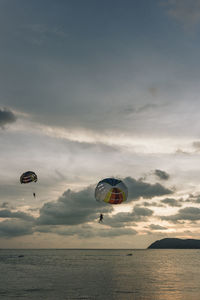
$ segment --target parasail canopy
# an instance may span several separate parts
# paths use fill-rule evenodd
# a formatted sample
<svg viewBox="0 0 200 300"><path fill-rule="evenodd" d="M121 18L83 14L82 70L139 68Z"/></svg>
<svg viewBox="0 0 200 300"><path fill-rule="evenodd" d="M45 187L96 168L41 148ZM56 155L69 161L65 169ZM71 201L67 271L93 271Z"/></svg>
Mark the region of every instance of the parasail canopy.
<svg viewBox="0 0 200 300"><path fill-rule="evenodd" d="M23 182L24 184L32 182L37 182L38 179L36 174L34 174L36 173L32 171L28 171L24 173L23 173L20 178L21 185Z"/></svg>
<svg viewBox="0 0 200 300"><path fill-rule="evenodd" d="M95 191L95 197L97 201L103 201L107 203L114 204L119 204L127 200L128 194L128 190L125 184L121 180L113 178L108 178L101 180L97 185Z"/></svg>

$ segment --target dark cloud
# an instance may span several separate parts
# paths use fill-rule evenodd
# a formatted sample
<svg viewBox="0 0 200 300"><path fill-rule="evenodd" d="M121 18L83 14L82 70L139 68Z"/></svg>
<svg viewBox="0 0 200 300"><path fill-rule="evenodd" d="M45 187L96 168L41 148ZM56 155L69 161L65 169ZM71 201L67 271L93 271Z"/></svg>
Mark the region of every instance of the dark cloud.
<svg viewBox="0 0 200 300"><path fill-rule="evenodd" d="M28 221L35 221L34 217L33 217L30 215L20 211L15 212L11 212L11 211L6 209L4 210L0 210L0 218L16 218Z"/></svg>
<svg viewBox="0 0 200 300"><path fill-rule="evenodd" d="M183 150L179 148L175 151L175 154L186 155L190 155L191 153Z"/></svg>
<svg viewBox="0 0 200 300"><path fill-rule="evenodd" d="M175 223L177 223L182 220L195 221L196 221L200 220L200 209L196 207L185 207L187 208L180 209L177 214L172 215L168 216L161 216L162 221L163 220L166 220Z"/></svg>
<svg viewBox="0 0 200 300"><path fill-rule="evenodd" d="M136 108L131 104L123 105L123 109L122 107L119 111L119 113L130 115L133 117L133 114L135 114L135 116L138 114L149 112L159 108L160 105L153 103L148 103ZM153 88L153 89L150 88L152 92L150 92L153 96L153 91L155 91L157 90ZM155 92L154 95L155 97Z"/></svg>
<svg viewBox="0 0 200 300"><path fill-rule="evenodd" d="M41 225L43 226L37 226L35 229L35 231L43 233L49 233L61 235L66 236L77 236L80 238L90 238L95 236L96 234L97 236L97 230L93 230L93 228L92 227L88 225L84 225L80 226L79 225L75 226L71 226L69 225L64 227L62 226Z"/></svg>
<svg viewBox="0 0 200 300"><path fill-rule="evenodd" d="M7 202L3 202L0 206L0 208L8 208L9 207L9 203Z"/></svg>
<svg viewBox="0 0 200 300"><path fill-rule="evenodd" d="M152 87L154 86L150 87L149 86L148 90L152 97L156 97L158 93L158 88L156 87Z"/></svg>
<svg viewBox="0 0 200 300"><path fill-rule="evenodd" d="M196 151L198 152L200 149L200 141L194 141L196 142L192 142L194 143L192 144Z"/></svg>
<svg viewBox="0 0 200 300"><path fill-rule="evenodd" d="M90 186L80 191L76 192L69 190L65 191L61 197L57 201L45 203L40 210L40 216L36 219L27 213L18 211L12 211L8 209L4 209L0 210L0 218L19 219L18 221L24 221L29 222L28 233L32 231L46 232L67 235L75 235L84 237L99 236L105 237L108 236L115 236L127 234L136 234L136 231L130 228L123 228L127 226L136 226L135 222L147 221L149 216L153 215L153 210L136 205L130 213L121 212L113 216L107 214L112 212L113 206L106 203L102 203L96 202L94 195L94 186ZM124 180L131 192L131 197L137 198L141 196L146 197L151 197L165 193L171 193L171 191L158 184L152 185L129 177ZM98 219L100 213L104 213L104 225L110 226L111 228L107 230L93 230L93 228L81 229L80 226ZM59 225L67 225L67 228L61 229ZM20 231L16 235L20 235ZM118 228L115 231L114 227Z"/></svg>
<svg viewBox="0 0 200 300"><path fill-rule="evenodd" d="M118 112L119 116L120 114L124 114L128 116L132 115L137 112L136 111L135 107L131 104L126 104L119 108Z"/></svg>
<svg viewBox="0 0 200 300"><path fill-rule="evenodd" d="M196 201L196 203L200 203L200 194L196 199L195 203Z"/></svg>
<svg viewBox="0 0 200 300"><path fill-rule="evenodd" d="M142 207L138 206L135 206L133 210L133 212L134 212L136 216L141 216L139 217L143 216L141 217L151 216L153 213L153 211L147 208Z"/></svg>
<svg viewBox="0 0 200 300"><path fill-rule="evenodd" d="M100 203L95 201L94 192L94 187L89 187L79 192L75 192L68 190L55 202L51 202L45 203L43 207L40 210L40 216L37 221L38 224L59 225L76 225L86 223L94 220L98 218L99 212L103 213L107 213L112 211L112 206L105 203Z"/></svg>
<svg viewBox="0 0 200 300"><path fill-rule="evenodd" d="M105 22L102 23L102 14L97 14L96 4L88 12L88 5L80 4L82 13L77 19L79 31L74 24L74 17L77 17L77 9L75 4L70 4L70 11L68 8L69 4L62 0L55 11L60 13L51 18L53 6L46 11L45 5L41 7L39 16L37 4L26 4L26 16L21 18L22 7L14 5L11 10L9 3L6 10L5 25L1 28L2 43L5 47L2 51L2 69L1 92L7 105L26 113L29 113L35 122L70 128L85 128L100 131L112 131L133 132L133 128L136 133L140 132L153 134L157 131L163 134L163 130L174 130L174 124L170 119L172 126L166 126L167 117L173 115L162 109L156 109L159 118L146 117L150 109L154 112L156 104L147 103L147 95L144 95L144 88L149 87L149 91L153 96L156 92L153 81L161 80L159 70L164 68L170 75L171 65L162 62L162 57L158 61L157 49L153 53L152 61L148 60L149 47L138 48L136 52L131 42L132 32L131 28L138 29L142 34L146 34L146 27L135 26L135 22L141 22L140 18L132 18L131 11L143 10L143 6L132 1L126 6L118 5L112 18L104 13ZM114 112L124 105L129 105L133 102L136 107L142 105L139 109L146 112L145 118L140 118L125 120L126 113L119 119ZM113 53L113 38L116 34L123 41L117 45L118 53ZM152 68L156 63L155 79L150 76ZM123 10L122 18L115 18ZM134 72L130 61L130 56L135 67ZM6 51L8 43L12 52ZM104 10L105 3L98 7ZM163 102L164 97L160 97L159 102ZM145 81L145 87L139 83ZM131 89L135 89L134 98ZM15 16L10 12L15 10ZM113 29L108 33L108 27ZM12 20L12 27L8 20ZM125 43L130 46L124 48ZM84 43L84 49L80 46ZM141 35L137 34L139 40ZM151 4L146 4L149 8Z"/></svg>
<svg viewBox="0 0 200 300"><path fill-rule="evenodd" d="M161 201L161 202L170 206L175 207L181 207L181 205L178 200L171 198L166 198L162 200Z"/></svg>
<svg viewBox="0 0 200 300"><path fill-rule="evenodd" d="M164 180L168 180L170 176L167 172L157 169L154 171L154 174L160 179Z"/></svg>
<svg viewBox="0 0 200 300"><path fill-rule="evenodd" d="M188 198L184 200L182 199L180 199L180 202L195 203L200 203L200 195L199 194L195 195L194 194L190 194Z"/></svg>
<svg viewBox="0 0 200 300"><path fill-rule="evenodd" d="M200 22L200 4L199 0L189 0L191 1L185 0L177 0L173 1L171 0L167 0L162 2L168 9L168 14L175 19L180 22L185 26L187 27L189 26L190 27Z"/></svg>
<svg viewBox="0 0 200 300"><path fill-rule="evenodd" d="M167 230L167 228L159 225L154 224L150 224L152 225L149 225L149 228L152 230Z"/></svg>
<svg viewBox="0 0 200 300"><path fill-rule="evenodd" d="M127 185L128 189L129 196L128 196L130 200L136 200L141 197L146 198L152 198L156 196L160 196L170 194L174 193L173 192L173 191L169 189L158 183L154 184L147 183L141 180L135 180L135 179L130 177L126 177L124 180L125 184Z"/></svg>
<svg viewBox="0 0 200 300"><path fill-rule="evenodd" d="M129 228L117 228L101 229L95 228L95 231L92 226L88 225L84 225L82 226L69 226L62 228L55 226L54 227L50 226L41 226L36 229L36 231L44 233L52 233L65 236L77 236L80 238L84 238L103 237L114 237L124 235L133 235L137 234L137 231L133 229Z"/></svg>
<svg viewBox="0 0 200 300"><path fill-rule="evenodd" d="M44 204L40 211L40 216L37 220L38 224L52 224L57 225L61 224L70 225L76 225L86 223L93 220L97 218L100 211L103 213L112 212L113 207L105 203L97 203L94 198L94 187L89 187L79 192L75 192L68 190L55 202L49 202ZM168 189L159 184L152 185L142 181L138 181L130 177L126 177L124 181L127 185L129 190L129 198L132 200L141 197L147 198L151 198L155 196L172 193L172 191ZM149 212L144 208L139 208L134 207L134 217L137 221L138 216L143 212Z"/></svg>
<svg viewBox="0 0 200 300"><path fill-rule="evenodd" d="M10 123L12 123L16 121L16 115L15 117L14 113L7 109L0 109L0 127L4 128L4 126Z"/></svg>
<svg viewBox="0 0 200 300"><path fill-rule="evenodd" d="M137 112L140 113L155 109L156 108L158 108L158 105L153 103L149 103L142 106L143 107L138 108Z"/></svg>
<svg viewBox="0 0 200 300"><path fill-rule="evenodd" d="M113 216L108 216L104 217L104 224L108 225L112 227L119 227L130 226L134 226L133 222L137 221L133 213L125 212L120 212ZM138 217L137 220L139 219Z"/></svg>
<svg viewBox="0 0 200 300"><path fill-rule="evenodd" d="M2 222L0 222L0 237L5 237L10 238L18 236L24 236L22 235L32 234L33 232L31 223L20 220L6 220Z"/></svg>
<svg viewBox="0 0 200 300"><path fill-rule="evenodd" d="M114 237L124 235L136 235L137 233L137 231L133 229L127 228L123 228L119 229L120 228L116 229L102 230L101 229L98 233L98 236L103 237Z"/></svg>
<svg viewBox="0 0 200 300"><path fill-rule="evenodd" d="M137 225L133 223L136 222L142 222L147 221L147 217L151 216L153 215L153 211L147 208L136 206L135 206L132 211L133 212L121 212L116 214L112 216L106 216L105 220L104 218L104 223L112 227L118 227L131 226L135 226Z"/></svg>
<svg viewBox="0 0 200 300"><path fill-rule="evenodd" d="M165 206L163 205L158 202L148 202L146 201L141 204L144 205L146 207L161 207Z"/></svg>

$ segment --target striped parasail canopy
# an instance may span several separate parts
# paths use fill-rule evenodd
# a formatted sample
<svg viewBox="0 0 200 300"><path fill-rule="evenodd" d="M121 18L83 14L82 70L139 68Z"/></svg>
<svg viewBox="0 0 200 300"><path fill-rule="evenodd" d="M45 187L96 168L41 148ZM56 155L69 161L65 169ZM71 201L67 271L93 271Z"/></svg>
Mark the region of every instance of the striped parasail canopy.
<svg viewBox="0 0 200 300"><path fill-rule="evenodd" d="M121 180L113 178L108 178L101 180L97 185L95 191L95 197L97 201L103 201L107 203L114 204L119 204L127 200L128 194L128 190L125 184Z"/></svg>
<svg viewBox="0 0 200 300"><path fill-rule="evenodd" d="M32 182L37 182L38 179L36 174L34 174L36 173L32 171L28 171L24 173L23 173L20 178L20 182L22 185L22 183L24 184Z"/></svg>

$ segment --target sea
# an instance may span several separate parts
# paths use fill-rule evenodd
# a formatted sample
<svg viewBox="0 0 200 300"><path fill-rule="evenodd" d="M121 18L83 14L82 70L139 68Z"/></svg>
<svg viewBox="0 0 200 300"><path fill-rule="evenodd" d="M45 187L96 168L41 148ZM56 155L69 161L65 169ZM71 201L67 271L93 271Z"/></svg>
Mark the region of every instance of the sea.
<svg viewBox="0 0 200 300"><path fill-rule="evenodd" d="M200 250L159 250L155 249L141 250L88 250L68 249L18 250L2 249L0 252L0 299L5 300L9 299L48 300L81 299L121 300L125 299L142 300L200 300Z"/></svg>

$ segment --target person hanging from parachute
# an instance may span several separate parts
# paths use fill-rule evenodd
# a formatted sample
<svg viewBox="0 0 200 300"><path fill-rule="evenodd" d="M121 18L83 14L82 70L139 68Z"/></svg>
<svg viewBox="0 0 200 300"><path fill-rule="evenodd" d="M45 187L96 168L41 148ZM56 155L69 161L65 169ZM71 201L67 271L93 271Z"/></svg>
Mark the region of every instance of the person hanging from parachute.
<svg viewBox="0 0 200 300"><path fill-rule="evenodd" d="M26 171L28 172L24 172L20 177L20 183L23 184L27 184L33 182L37 182L38 179L36 173L32 171ZM33 195L34 199L36 197L36 193L34 192L33 191Z"/></svg>
<svg viewBox="0 0 200 300"><path fill-rule="evenodd" d="M108 178L101 180L97 185L95 191L95 195L96 201L101 202L105 202L111 204L120 204L125 201L127 200L128 194L128 190L126 186L123 182L123 181L118 179L112 178ZM102 223L104 215L101 213L99 217L99 221L97 222Z"/></svg>
<svg viewBox="0 0 200 300"><path fill-rule="evenodd" d="M103 221L103 214L100 214L99 219L99 223L102 223Z"/></svg>

